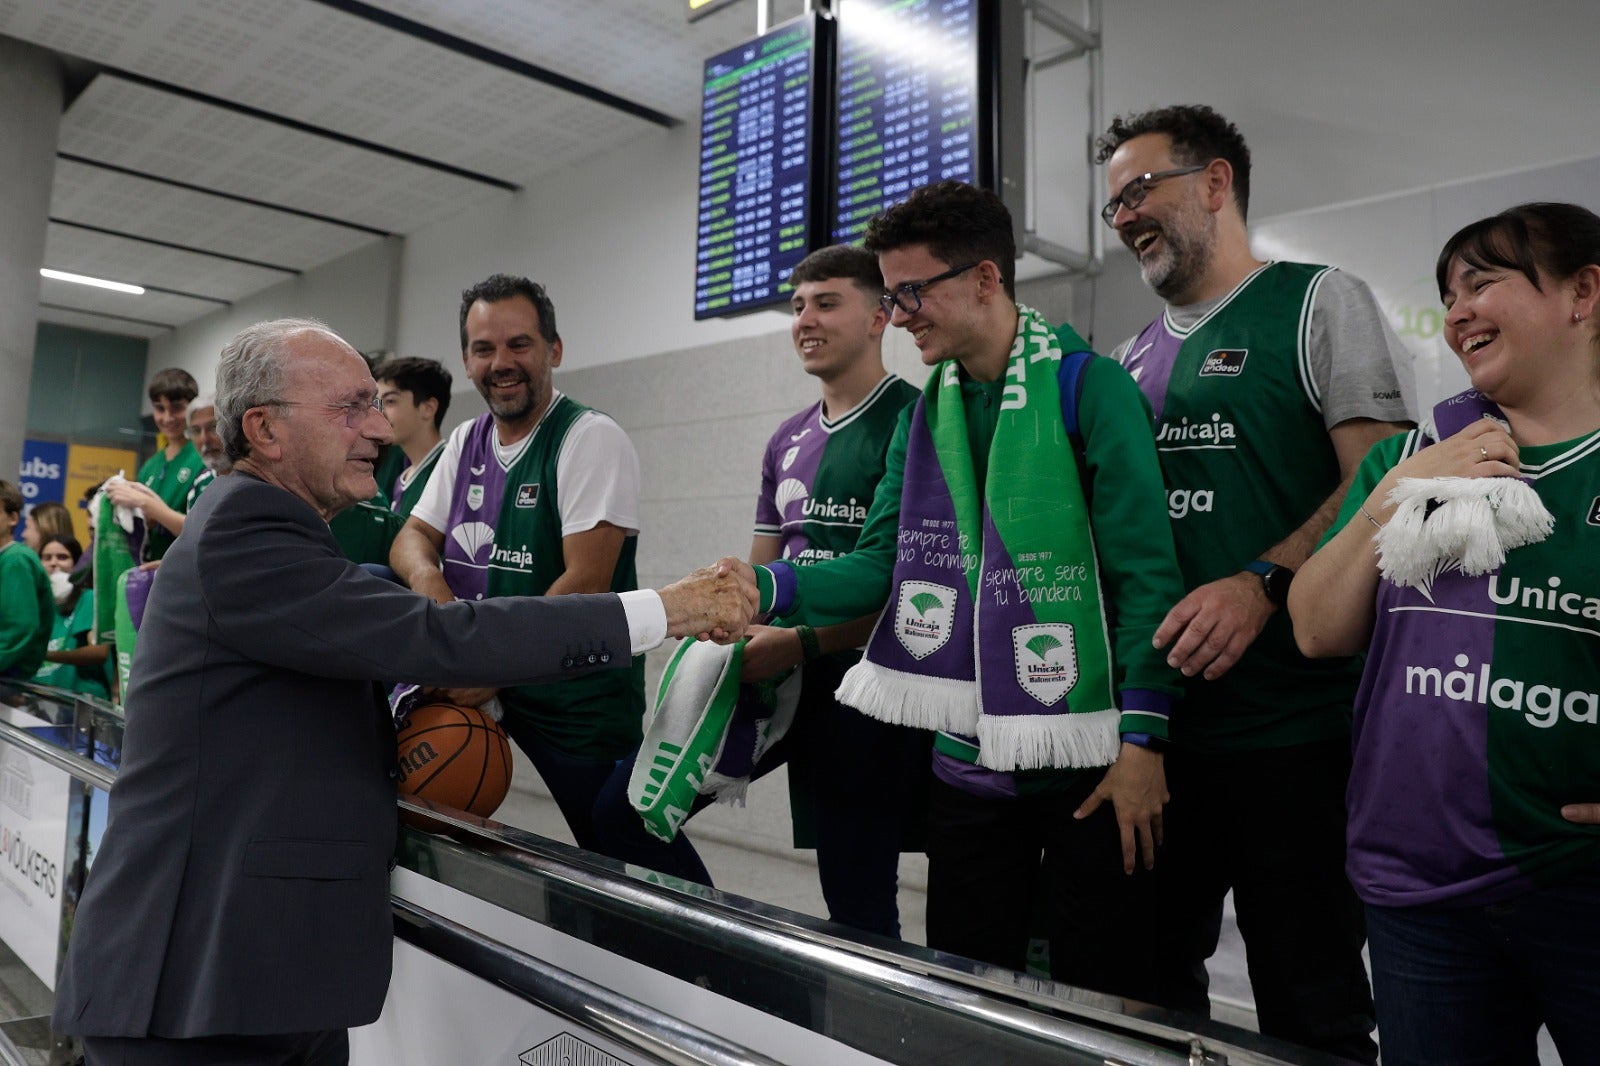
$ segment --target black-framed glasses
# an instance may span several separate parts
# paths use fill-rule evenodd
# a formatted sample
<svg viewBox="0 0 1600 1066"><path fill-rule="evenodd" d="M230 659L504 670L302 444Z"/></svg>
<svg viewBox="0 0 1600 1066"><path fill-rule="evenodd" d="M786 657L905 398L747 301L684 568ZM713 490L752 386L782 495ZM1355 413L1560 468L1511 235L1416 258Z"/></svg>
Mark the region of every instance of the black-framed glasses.
<svg viewBox="0 0 1600 1066"><path fill-rule="evenodd" d="M1131 210L1137 209L1145 200L1152 185L1164 179L1191 174L1205 169L1208 164L1200 164L1146 173L1132 179L1102 208L1101 217L1108 226L1113 226L1119 205Z"/></svg>
<svg viewBox="0 0 1600 1066"><path fill-rule="evenodd" d="M954 277L977 266L982 261L976 261L952 269L919 282L906 283L880 296L879 303L887 315L892 316L896 307L909 316L918 312L922 305L920 293L923 289L940 281Z"/></svg>
<svg viewBox="0 0 1600 1066"><path fill-rule="evenodd" d="M381 400L377 395L367 398L344 403L273 400L257 406L295 406L320 407L330 410L343 411L346 428L354 428L360 425L369 413L376 412L382 416L383 412Z"/></svg>

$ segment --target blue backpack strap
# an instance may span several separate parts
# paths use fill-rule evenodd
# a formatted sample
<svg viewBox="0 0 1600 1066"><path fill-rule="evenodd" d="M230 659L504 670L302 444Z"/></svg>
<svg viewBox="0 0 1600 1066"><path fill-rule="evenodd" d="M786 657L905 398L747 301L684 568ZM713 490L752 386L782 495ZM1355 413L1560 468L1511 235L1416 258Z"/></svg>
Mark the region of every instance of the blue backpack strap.
<svg viewBox="0 0 1600 1066"><path fill-rule="evenodd" d="M1084 444L1079 427L1078 410L1082 393L1084 372L1089 362L1096 356L1091 350L1079 350L1064 355L1058 369L1058 384L1063 424L1076 450L1081 454Z"/></svg>

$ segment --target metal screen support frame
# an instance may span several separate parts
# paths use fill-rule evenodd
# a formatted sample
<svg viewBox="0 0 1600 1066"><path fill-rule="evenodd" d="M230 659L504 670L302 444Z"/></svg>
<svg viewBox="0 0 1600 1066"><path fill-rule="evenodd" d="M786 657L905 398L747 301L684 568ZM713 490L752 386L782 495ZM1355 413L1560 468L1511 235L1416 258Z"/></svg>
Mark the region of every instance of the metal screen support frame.
<svg viewBox="0 0 1600 1066"><path fill-rule="evenodd" d="M1062 63L1085 58L1089 65L1089 85L1087 100L1089 132L1085 145L1085 162L1089 189L1085 213L1090 248L1086 253L1041 236L1033 224L1025 225L1020 249L1065 267L1070 273L1093 277L1101 271L1106 250L1094 197L1099 175L1094 159L1093 140L1104 126L1104 83L1102 33L1102 0L1084 0L1086 21L1080 24L1043 0L1023 0L1026 50L1025 79L1027 169L1029 188L1038 191L1036 142L1038 137L1037 105L1038 89L1035 75ZM1072 43L1039 56L1033 52L1036 24L1068 39Z"/></svg>

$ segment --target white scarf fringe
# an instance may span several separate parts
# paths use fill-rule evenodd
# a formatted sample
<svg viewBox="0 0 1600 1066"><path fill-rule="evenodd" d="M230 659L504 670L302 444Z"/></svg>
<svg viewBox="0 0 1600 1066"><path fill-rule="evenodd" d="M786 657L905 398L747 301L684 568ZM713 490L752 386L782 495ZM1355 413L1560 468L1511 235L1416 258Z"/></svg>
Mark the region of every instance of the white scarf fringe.
<svg viewBox="0 0 1600 1066"><path fill-rule="evenodd" d="M1005 771L1062 767L1085 768L1110 766L1120 753L1120 711L1113 708L1100 711L1050 715L984 715L978 725L979 753L978 764L987 768Z"/></svg>
<svg viewBox="0 0 1600 1066"><path fill-rule="evenodd" d="M1426 590L1442 569L1458 566L1466 576L1481 576L1501 567L1509 550L1542 541L1553 531L1554 519L1530 485L1513 477L1475 478L1402 478L1386 499L1398 509L1376 536L1380 571L1392 584Z"/></svg>
<svg viewBox="0 0 1600 1066"><path fill-rule="evenodd" d="M979 720L978 690L976 682L931 677L892 670L863 658L847 672L834 696L839 702L855 708L870 717L890 724L945 731L967 736L976 735Z"/></svg>

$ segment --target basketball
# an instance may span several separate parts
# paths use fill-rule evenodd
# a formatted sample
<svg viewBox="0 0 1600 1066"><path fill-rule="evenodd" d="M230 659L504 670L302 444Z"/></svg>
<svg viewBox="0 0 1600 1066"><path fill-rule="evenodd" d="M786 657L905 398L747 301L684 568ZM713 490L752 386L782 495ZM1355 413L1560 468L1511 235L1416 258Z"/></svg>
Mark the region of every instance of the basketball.
<svg viewBox="0 0 1600 1066"><path fill-rule="evenodd" d="M397 734L399 792L483 817L493 814L508 793L512 770L509 740L499 724L479 709L436 702L415 708L403 722Z"/></svg>

